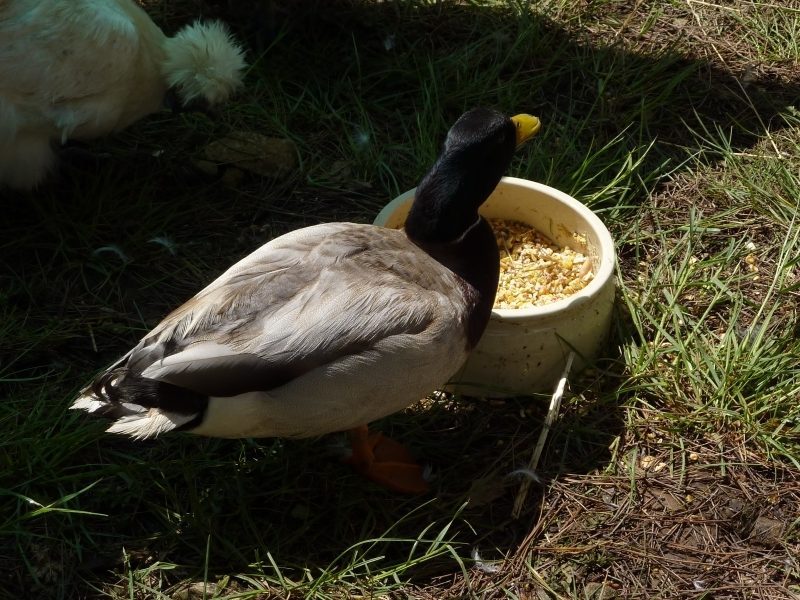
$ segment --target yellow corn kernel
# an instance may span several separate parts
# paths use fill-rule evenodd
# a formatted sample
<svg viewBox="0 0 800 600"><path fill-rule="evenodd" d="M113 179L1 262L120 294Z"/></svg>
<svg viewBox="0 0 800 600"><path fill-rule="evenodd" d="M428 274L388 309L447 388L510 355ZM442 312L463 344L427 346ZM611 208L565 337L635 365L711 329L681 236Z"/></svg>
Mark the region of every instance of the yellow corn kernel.
<svg viewBox="0 0 800 600"><path fill-rule="evenodd" d="M490 224L495 234L500 252L500 279L494 307L515 309L539 306L568 297L586 286L594 277L592 261L584 255L568 247L559 248L550 240L526 224L510 220L490 219ZM575 239L579 242L586 240L576 234Z"/></svg>

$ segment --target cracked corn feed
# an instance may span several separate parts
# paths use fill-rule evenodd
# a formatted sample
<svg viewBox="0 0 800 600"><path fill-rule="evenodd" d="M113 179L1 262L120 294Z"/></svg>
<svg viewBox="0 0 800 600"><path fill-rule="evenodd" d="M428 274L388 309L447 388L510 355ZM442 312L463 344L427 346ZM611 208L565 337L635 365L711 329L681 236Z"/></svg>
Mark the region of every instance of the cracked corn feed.
<svg viewBox="0 0 800 600"><path fill-rule="evenodd" d="M494 308L518 309L544 305L570 296L586 286L593 279L592 261L584 255L567 247L560 248L549 239L528 225L511 220L489 219L490 224L497 240L501 258L500 265L500 278Z"/></svg>

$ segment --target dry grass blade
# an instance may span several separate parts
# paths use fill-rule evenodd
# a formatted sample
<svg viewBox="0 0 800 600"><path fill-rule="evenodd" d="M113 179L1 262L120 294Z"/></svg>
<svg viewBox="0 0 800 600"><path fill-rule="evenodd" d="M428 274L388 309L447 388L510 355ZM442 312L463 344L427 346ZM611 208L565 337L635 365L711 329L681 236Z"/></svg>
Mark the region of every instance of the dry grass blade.
<svg viewBox="0 0 800 600"><path fill-rule="evenodd" d="M524 478L517 493L512 511L512 517L515 519L519 517L524 507L530 487L538 476L536 473L543 450L549 433L558 416L562 399L574 359L575 353L571 351L568 356L561 376L551 397L550 403L535 447L526 469L518 472Z"/></svg>
<svg viewBox="0 0 800 600"><path fill-rule="evenodd" d="M562 478L550 488L539 524L524 544L526 556L534 556L534 566L547 572L556 564L569 565L570 578L595 582L596 564L608 565L600 582L625 598L672 597L692 597L701 592L719 597L794 598L798 573L797 541L792 542L791 524L800 518L800 479L797 474L750 461L742 445L724 449L686 442L683 456L670 451L654 452L654 448L622 456L619 471L634 470L636 477L601 475ZM518 562L513 569L525 569L524 564Z"/></svg>

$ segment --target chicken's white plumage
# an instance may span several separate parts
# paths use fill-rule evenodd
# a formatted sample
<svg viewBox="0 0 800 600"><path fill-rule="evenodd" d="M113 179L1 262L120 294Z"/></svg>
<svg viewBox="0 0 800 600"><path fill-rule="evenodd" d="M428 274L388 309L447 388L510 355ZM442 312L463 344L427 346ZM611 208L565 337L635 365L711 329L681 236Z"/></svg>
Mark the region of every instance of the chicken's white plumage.
<svg viewBox="0 0 800 600"><path fill-rule="evenodd" d="M0 0L0 184L23 189L35 187L55 162L51 144L69 139L91 139L123 129L139 119L162 108L167 90L173 87L183 104L200 98L213 105L226 100L240 84L244 65L243 52L221 23L194 23L168 39L134 0Z"/></svg>
<svg viewBox="0 0 800 600"><path fill-rule="evenodd" d="M182 29L173 37L165 39L166 57L162 70L169 87L174 87L185 104L199 98L204 99L212 105L225 101L241 83L241 71L244 66L242 51L232 40L225 26L219 22L202 23L197 22Z"/></svg>

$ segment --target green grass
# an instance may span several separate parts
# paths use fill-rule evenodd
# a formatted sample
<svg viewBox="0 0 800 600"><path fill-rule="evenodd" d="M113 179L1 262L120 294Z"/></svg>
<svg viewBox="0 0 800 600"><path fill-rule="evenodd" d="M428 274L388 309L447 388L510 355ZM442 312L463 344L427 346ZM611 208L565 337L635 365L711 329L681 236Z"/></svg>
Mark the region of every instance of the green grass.
<svg viewBox="0 0 800 600"><path fill-rule="evenodd" d="M242 598L457 597L524 598L544 589L549 597L589 598L588 583L615 582L626 597L676 597L689 592L682 582L701 579L719 597L757 597L761 585L775 599L798 593L800 575L791 562L800 516L792 501L800 476L800 432L797 323L800 168L800 121L790 105L798 96L796 9L739 10L734 29L710 27L712 16L730 10L693 3L550 2L400 3L158 3L148 8L171 29L199 12L225 17L251 47L247 86L219 117L156 115L95 146L112 155L102 166L68 169L59 184L25 196L5 193L0 231L0 425L0 597L170 598L191 583L206 582L207 597ZM415 184L436 155L448 126L464 109L481 103L541 116L544 130L515 160L509 173L554 185L593 207L611 228L619 247L618 309L609 350L593 369L574 379L539 466L545 484L534 488L520 520L510 518L518 482L505 476L529 460L547 403L540 398L484 399L438 398L376 424L433 463L436 479L429 498L396 497L363 481L336 460L336 435L317 440L206 440L180 434L140 444L103 434L103 424L65 410L79 388L174 308L237 259L283 231L332 219L369 222L386 201ZM653 487L675 483L683 493L713 497L714 486L786 526L777 545L756 551L766 568L735 588L687 560L667 564L625 552L624 548L667 547L675 529L658 529L643 507ZM300 169L282 182L246 176L236 186L200 173L191 164L206 143L235 128L291 138L298 146ZM751 46L745 59L757 65L745 86L732 50ZM704 519L727 524L722 499L700 505ZM669 466L659 475L639 469L642 456L655 456ZM602 512L610 489L618 489L616 513ZM654 572L656 565L679 575L663 582Z"/></svg>
<svg viewBox="0 0 800 600"><path fill-rule="evenodd" d="M692 210L687 224L672 228L659 223L653 232L639 233L660 260L652 263L653 255L643 257L636 281L623 279L627 311L637 334L636 342L626 347L624 357L631 374L622 391L632 391L647 408L658 407L664 420L711 432L735 429L771 459L788 461L800 467L800 426L795 398L798 390L798 343L796 338L794 298L787 282L797 255L800 230L794 221L782 226L770 221L770 234L780 232L779 244L766 248L747 238L760 226L757 215L743 222L734 215L719 214L706 220Z"/></svg>

